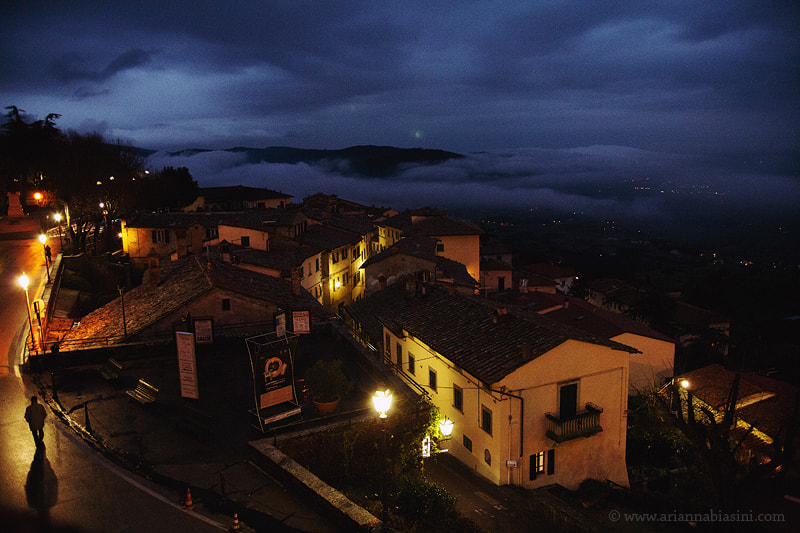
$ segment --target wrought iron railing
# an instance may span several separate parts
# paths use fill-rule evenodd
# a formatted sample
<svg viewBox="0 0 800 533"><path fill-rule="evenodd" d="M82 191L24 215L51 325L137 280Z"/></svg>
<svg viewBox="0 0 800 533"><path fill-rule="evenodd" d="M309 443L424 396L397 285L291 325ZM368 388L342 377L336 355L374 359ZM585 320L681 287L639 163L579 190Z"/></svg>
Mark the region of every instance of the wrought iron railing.
<svg viewBox="0 0 800 533"><path fill-rule="evenodd" d="M548 428L546 432L546 436L556 442L562 442L581 437L588 437L593 435L602 431L600 424L600 415L603 411L603 409L591 403L587 403L584 410L570 417L561 419L557 416L550 413L546 413L546 417L548 421Z"/></svg>

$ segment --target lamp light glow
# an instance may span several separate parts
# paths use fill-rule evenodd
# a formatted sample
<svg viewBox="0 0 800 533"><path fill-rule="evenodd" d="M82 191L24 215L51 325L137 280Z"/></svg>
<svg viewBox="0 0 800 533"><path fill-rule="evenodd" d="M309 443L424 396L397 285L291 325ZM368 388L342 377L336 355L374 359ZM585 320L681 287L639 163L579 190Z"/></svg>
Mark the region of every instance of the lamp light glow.
<svg viewBox="0 0 800 533"><path fill-rule="evenodd" d="M388 388L384 391L376 391L372 398L375 409L378 413L380 418L387 418L387 413L391 406L392 402L392 394Z"/></svg>
<svg viewBox="0 0 800 533"><path fill-rule="evenodd" d="M47 239L45 234L40 234L38 238L41 244L45 244Z"/></svg>
<svg viewBox="0 0 800 533"><path fill-rule="evenodd" d="M444 437L450 437L454 428L454 424L452 420L446 418L441 420L439 424L439 429Z"/></svg>
<svg viewBox="0 0 800 533"><path fill-rule="evenodd" d="M27 276L23 273L18 279L18 282L21 287L25 290L27 290L29 284L29 280Z"/></svg>
<svg viewBox="0 0 800 533"><path fill-rule="evenodd" d="M684 389L688 389L690 385L690 383L688 379L684 379L680 381L680 386Z"/></svg>

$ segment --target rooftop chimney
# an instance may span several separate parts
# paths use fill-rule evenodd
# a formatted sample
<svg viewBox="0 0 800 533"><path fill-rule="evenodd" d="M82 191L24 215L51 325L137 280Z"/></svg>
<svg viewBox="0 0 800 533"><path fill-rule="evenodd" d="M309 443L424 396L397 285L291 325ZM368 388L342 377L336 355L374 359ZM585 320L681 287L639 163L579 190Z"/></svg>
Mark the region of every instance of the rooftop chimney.
<svg viewBox="0 0 800 533"><path fill-rule="evenodd" d="M292 293L293 296L298 297L301 295L301 279L300 274L301 268L294 268L291 273Z"/></svg>
<svg viewBox="0 0 800 533"><path fill-rule="evenodd" d="M527 343L523 343L522 348L522 356L525 361L530 361L532 358L532 352L530 344L526 342Z"/></svg>

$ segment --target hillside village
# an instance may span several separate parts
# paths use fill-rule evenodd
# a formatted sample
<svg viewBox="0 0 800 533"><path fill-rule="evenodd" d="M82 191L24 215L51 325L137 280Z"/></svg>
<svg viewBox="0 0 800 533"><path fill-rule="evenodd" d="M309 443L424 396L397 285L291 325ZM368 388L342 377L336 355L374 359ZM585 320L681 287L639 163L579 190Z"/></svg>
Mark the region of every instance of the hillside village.
<svg viewBox="0 0 800 533"><path fill-rule="evenodd" d="M626 461L631 409L645 397L658 395L688 422L704 417L701 405L712 407L720 418L732 408L720 400L720 389L730 391L731 375L719 365L690 372L675 368L676 348L691 341L690 326L680 338L672 338L625 314L624 284L604 278L587 286L583 299L574 295L580 274L566 265L543 263L516 265L514 248L468 222L451 217L444 211L428 207L402 212L358 204L333 195L315 194L298 203L289 195L266 189L237 186L201 189L197 200L181 212L137 214L120 220L121 249L112 258L142 283L122 289L119 297L78 319L52 322L47 340L65 351L171 337L179 323L195 320L210 324L215 336L256 334L274 330L277 314L303 312L313 330L317 324L335 322L414 393L426 397L455 429L448 443L449 453L494 484L534 489L554 485L577 491L588 478L627 488L632 483ZM782 450L798 438L791 431L792 410L776 412L772 404L792 405L798 388L767 378L752 379L740 406L748 407L732 429L743 438L736 457L747 464L791 464ZM727 336L731 325L724 316L680 303L688 323Z"/></svg>

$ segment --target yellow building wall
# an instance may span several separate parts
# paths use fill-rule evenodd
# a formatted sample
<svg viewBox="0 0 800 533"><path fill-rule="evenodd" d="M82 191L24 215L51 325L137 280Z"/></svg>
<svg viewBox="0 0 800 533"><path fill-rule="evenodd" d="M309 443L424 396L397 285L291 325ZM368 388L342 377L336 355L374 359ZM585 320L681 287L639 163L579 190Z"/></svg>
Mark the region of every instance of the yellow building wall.
<svg viewBox="0 0 800 533"><path fill-rule="evenodd" d="M629 394L634 395L645 393L663 386L667 381L673 377L674 371L675 343L628 333L625 333L611 339L635 348L643 353L630 355L630 367Z"/></svg>
<svg viewBox="0 0 800 533"><path fill-rule="evenodd" d="M625 457L626 444L629 353L584 342L569 340L511 374L497 386L505 386L524 398L525 409L523 450L520 455L519 448L511 450L520 460L520 465L514 475L525 488L535 488L556 482L572 491L586 478L609 480L624 486L629 485ZM583 411L588 402L604 409L600 416L601 433L585 438L581 437L557 444L545 436L548 426L546 413L559 414L559 386L573 381L578 383L578 410ZM555 449L555 472L551 475L541 474L534 480L529 480L529 458L533 453Z"/></svg>
<svg viewBox="0 0 800 533"><path fill-rule="evenodd" d="M480 280L480 239L478 235L460 235L458 236L436 236L444 246L444 252L437 252L437 255L464 264L469 274L476 280ZM508 287L510 287L511 281L510 279Z"/></svg>
<svg viewBox="0 0 800 533"><path fill-rule="evenodd" d="M417 339L411 336L399 337L384 328L384 338L389 335L391 361L397 362L397 342L402 346L402 365L405 380L412 376L409 370L409 353L415 357L413 379L429 392L432 401L441 414L454 422L452 438L443 444L454 457L495 484L510 484L532 489L556 482L574 491L585 478L607 479L624 486L628 485L625 457L627 421L627 403L628 353L577 341L568 341L525 365L488 389L471 375L461 370ZM545 436L548 427L545 413L558 414L559 385L578 380L578 405L581 412L588 401L604 409L599 421L603 431L590 437L582 437L557 444ZM534 481L529 479L530 455L555 449L555 469L553 475L539 474ZM492 417L491 435L482 428L482 408L489 409ZM457 386L462 390L462 411L454 407L454 391ZM437 389L430 388L429 371L436 373Z"/></svg>
<svg viewBox="0 0 800 533"><path fill-rule="evenodd" d="M269 237L267 232L233 226L219 225L218 229L220 241L225 241L236 244L241 244L241 237L249 237L250 243L249 248L261 250L267 250L267 244Z"/></svg>

